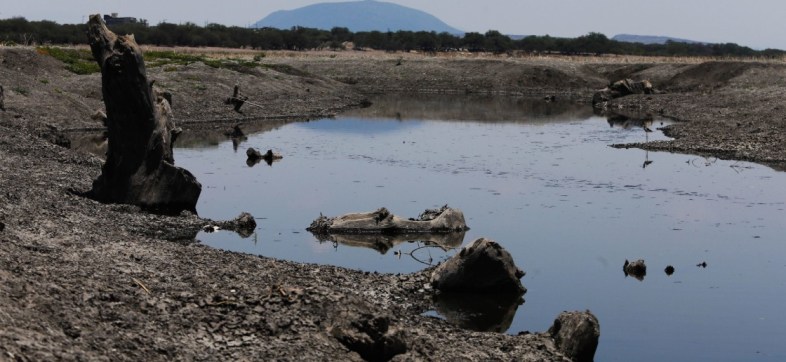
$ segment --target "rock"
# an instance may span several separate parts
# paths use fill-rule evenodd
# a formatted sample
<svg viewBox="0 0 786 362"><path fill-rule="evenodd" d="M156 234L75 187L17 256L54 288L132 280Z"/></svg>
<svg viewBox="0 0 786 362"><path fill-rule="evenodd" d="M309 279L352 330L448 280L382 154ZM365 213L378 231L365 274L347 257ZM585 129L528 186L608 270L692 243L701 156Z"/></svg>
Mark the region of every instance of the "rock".
<svg viewBox="0 0 786 362"><path fill-rule="evenodd" d="M551 335L554 340L558 350L574 361L592 361L597 348L600 334L599 321L590 311L584 312L564 312L559 315L547 332Z"/></svg>
<svg viewBox="0 0 786 362"><path fill-rule="evenodd" d="M2 222L0 222L0 232L4 231L5 227L5 224Z"/></svg>
<svg viewBox="0 0 786 362"><path fill-rule="evenodd" d="M605 89L596 92L593 96L592 101L592 105L597 108L605 108L608 102L613 99L632 94L652 94L656 92L651 82L647 80L639 81L634 81L630 79L624 79L608 85Z"/></svg>
<svg viewBox="0 0 786 362"><path fill-rule="evenodd" d="M460 252L437 267L433 272L430 279L432 286L441 291L468 292L486 292L491 291L501 294L524 294L526 289L519 280L525 273L515 265L511 256L503 247L494 241L480 237L469 246L464 248Z"/></svg>
<svg viewBox="0 0 786 362"><path fill-rule="evenodd" d="M316 235L341 234L375 234L438 233L445 233L465 231L469 229L465 222L463 214L460 210L445 206L437 210L427 210L422 214L420 219L404 219L392 214L384 207L372 212L346 214L338 217L330 218L321 215L306 229Z"/></svg>
<svg viewBox="0 0 786 362"><path fill-rule="evenodd" d="M283 158L283 156L277 153L275 153L270 149L264 154L253 148L249 148L246 153L247 155L247 166L252 167L261 161L259 160L264 160L268 165L272 165L272 163L279 160Z"/></svg>
<svg viewBox="0 0 786 362"><path fill-rule="evenodd" d="M2 85L0 85L0 110L5 111L4 100L4 90Z"/></svg>
<svg viewBox="0 0 786 362"><path fill-rule="evenodd" d="M154 211L176 214L183 210L196 211L195 207L201 191L201 185L189 171L174 166L172 144L178 133L173 120L170 104L160 92L154 91L152 83L147 80L142 52L132 36L118 36L109 30L99 15L91 15L88 25L88 35L92 53L102 69L102 91L106 109L109 141L106 161L103 166L101 175L94 181L90 196L101 202L133 204Z"/></svg>
<svg viewBox="0 0 786 362"><path fill-rule="evenodd" d="M631 276L639 280L643 280L646 275L646 266L644 260L640 259L632 262L629 262L626 258L623 268L624 273L626 277Z"/></svg>
<svg viewBox="0 0 786 362"><path fill-rule="evenodd" d="M675 268L672 266L670 265L666 267L664 271L669 276L673 275L674 271L675 273Z"/></svg>
<svg viewBox="0 0 786 362"><path fill-rule="evenodd" d="M253 148L249 148L246 153L247 154L247 158L250 159L257 160L262 158L262 154L257 150Z"/></svg>
<svg viewBox="0 0 786 362"><path fill-rule="evenodd" d="M358 353L365 361L387 361L398 355L406 352L406 343L403 337L403 332L390 329L391 319L386 316L377 316L367 313L356 313L344 316L343 323L333 325L329 333L349 349Z"/></svg>
<svg viewBox="0 0 786 362"><path fill-rule="evenodd" d="M233 220L234 224L237 225L237 228L245 229L249 229L253 230L257 225L253 217L250 213L242 212L237 218Z"/></svg>
<svg viewBox="0 0 786 362"><path fill-rule="evenodd" d="M242 212L239 216L234 219L230 221L226 221L217 223L217 225L209 225L205 228L216 226L222 229L233 231L239 234L240 236L245 238L251 236L254 232L256 228L257 224L254 218L250 213L246 212ZM214 232L217 229L213 228ZM207 231L206 229L203 230Z"/></svg>

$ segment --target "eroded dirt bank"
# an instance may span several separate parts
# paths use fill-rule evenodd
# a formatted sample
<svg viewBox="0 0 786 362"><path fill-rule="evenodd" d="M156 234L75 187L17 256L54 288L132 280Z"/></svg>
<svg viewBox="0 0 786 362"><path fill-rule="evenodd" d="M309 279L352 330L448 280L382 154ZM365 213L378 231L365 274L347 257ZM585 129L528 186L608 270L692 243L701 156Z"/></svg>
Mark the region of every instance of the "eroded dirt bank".
<svg viewBox="0 0 786 362"><path fill-rule="evenodd" d="M167 216L151 215L130 206L101 204L80 196L100 173L101 159L69 147L76 137L69 130L102 128L90 115L102 107L99 75L73 75L58 61L29 49L0 48L0 85L5 86L5 111L0 111L0 324L0 359L39 360L161 360L165 359L240 360L362 359L334 336L349 321L389 321L388 332L404 342L406 352L395 359L476 360L564 360L549 337L533 334L514 336L460 330L441 320L420 316L431 307L426 273L399 276L370 274L328 266L306 265L210 249L192 241L197 230L207 222L194 215ZM174 114L188 132L221 133L240 118L246 120L248 127L263 130L285 122L323 116L360 104L367 93L413 92L474 93L545 96L549 95L587 101L594 90L619 77L648 78L667 94L623 97L614 104L628 111L658 113L688 121L668 130L678 141L639 146L683 152L698 152L781 165L785 162L786 82L783 64L737 63L690 64L553 61L546 59L456 59L380 54L376 56L271 55L262 62L287 66L237 70L212 68L199 62L170 68L149 67L148 76L173 94ZM223 103L236 83L258 106L245 105L241 116ZM252 122L262 117L275 120Z"/></svg>

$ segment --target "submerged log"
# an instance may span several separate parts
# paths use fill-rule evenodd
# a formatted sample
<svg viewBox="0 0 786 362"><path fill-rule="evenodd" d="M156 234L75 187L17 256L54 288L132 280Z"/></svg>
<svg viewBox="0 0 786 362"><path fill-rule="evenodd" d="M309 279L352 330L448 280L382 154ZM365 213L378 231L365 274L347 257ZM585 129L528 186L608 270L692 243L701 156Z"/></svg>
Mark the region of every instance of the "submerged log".
<svg viewBox="0 0 786 362"><path fill-rule="evenodd" d="M195 207L201 191L201 185L189 171L173 166L172 145L179 131L174 124L171 108L165 93L154 91L152 83L148 82L142 53L132 35L118 36L108 29L99 15L91 15L88 24L88 36L93 55L101 68L103 97L106 108L108 135L108 146L107 157L100 176L94 181L91 196L102 202L134 204L153 211L178 213L183 210L195 211Z"/></svg>
<svg viewBox="0 0 786 362"><path fill-rule="evenodd" d="M427 210L417 219L405 219L392 214L384 207L372 212L352 213L332 218L321 216L312 222L307 230L317 235L338 234L390 234L423 233L445 233L465 231L469 229L465 222L463 214L460 210L449 207L446 205L439 209L433 210Z"/></svg>

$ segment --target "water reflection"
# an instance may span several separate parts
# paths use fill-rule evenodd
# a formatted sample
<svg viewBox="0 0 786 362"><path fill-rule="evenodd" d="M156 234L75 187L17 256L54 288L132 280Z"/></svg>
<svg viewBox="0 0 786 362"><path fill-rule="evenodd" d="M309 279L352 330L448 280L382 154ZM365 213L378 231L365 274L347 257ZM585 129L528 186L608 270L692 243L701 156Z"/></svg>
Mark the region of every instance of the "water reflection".
<svg viewBox="0 0 786 362"><path fill-rule="evenodd" d="M339 244L354 247L359 247L372 249L377 251L381 254L385 254L391 249L400 244L407 243L416 243L419 247L410 252L403 252L399 251L397 255L406 254L411 256L416 260L428 265L432 264L433 260L425 261L417 256L416 250L424 246L433 246L445 251L457 248L463 244L465 232L460 232L433 234L400 234L396 235L374 234L325 234L313 233L314 237L320 242L333 242L336 246Z"/></svg>
<svg viewBox="0 0 786 362"><path fill-rule="evenodd" d="M434 301L437 312L450 322L462 328L478 331L504 333L510 328L519 306L523 304L524 300L521 296L514 294L487 294L465 293L441 293L436 296Z"/></svg>
<svg viewBox="0 0 786 362"><path fill-rule="evenodd" d="M489 237L504 243L518 265L529 271L522 281L529 289L525 308L499 306L497 323L475 322L476 329L545 330L561 310L591 309L605 326L597 360L751 360L758 349L780 361L786 352L782 343L786 318L780 301L786 293L783 262L786 207L786 175L755 164L701 158L697 156L612 148L607 145L668 139L658 129L660 120L654 118L647 132L633 122L608 124L608 118L593 116L590 108L551 109L560 102L527 104L511 99L457 98L442 103L427 99L404 103L394 99L355 112L352 117L269 126L273 131L257 133L244 128L248 138L239 148L277 149L288 158L274 167L246 167L244 152L236 152L220 127L216 146L176 150L175 159L204 184L198 213L214 219L228 219L246 210L259 219L259 243L238 242L239 236L217 233L197 236L207 245L282 259L390 273L406 273L424 269L418 260L438 259L451 253L418 242L356 247L333 241L321 243L303 229L318 213L337 214L344 210L371 209L383 205L409 215L447 202L462 209L472 227L465 238ZM620 263L631 256L644 258L659 270L670 264L681 270L670 278L658 272L648 275L646 283L631 282L619 275ZM444 307L458 302L445 300L438 312L459 321L489 312L457 313L470 307ZM713 273L696 265L704 260L711 264ZM511 308L515 314L511 325L505 317ZM674 330L693 330L690 334L674 334ZM728 333L727 325L735 325L735 333Z"/></svg>
<svg viewBox="0 0 786 362"><path fill-rule="evenodd" d="M241 124L233 123L214 123L209 125L205 125L196 123L191 123L186 120L177 124L185 129L179 137L175 147L180 148L196 149L205 148L217 148L219 144L228 140L232 140L232 149L236 152L241 144L248 141L248 136L261 133L273 131L293 122L304 122L306 121L284 120L277 119L275 120L257 120L245 121ZM242 133L236 134L236 127Z"/></svg>
<svg viewBox="0 0 786 362"><path fill-rule="evenodd" d="M641 128L647 133L652 132L652 128L654 121L653 117L649 115L634 117L629 116L620 114L614 114L607 116L607 121L612 128L616 127L624 129Z"/></svg>
<svg viewBox="0 0 786 362"><path fill-rule="evenodd" d="M593 109L584 104L567 101L560 101L554 102L538 99L503 97L486 97L482 96L460 97L445 95L436 95L425 97L421 95L402 95L395 97L383 97L372 99L373 106L349 111L342 115L348 117L406 120L435 120L470 121L492 123L532 123L561 122L591 117Z"/></svg>
<svg viewBox="0 0 786 362"><path fill-rule="evenodd" d="M644 142L649 142L650 135L653 131L653 128L656 121L652 115L648 114L629 115L621 113L610 112L601 112L601 114L606 115L608 124L612 128L619 128L625 130L642 129L644 134ZM645 157L641 167L646 168L651 165L654 161L649 158L649 150L644 150ZM666 119L660 119L657 121L661 127L672 123L674 122Z"/></svg>

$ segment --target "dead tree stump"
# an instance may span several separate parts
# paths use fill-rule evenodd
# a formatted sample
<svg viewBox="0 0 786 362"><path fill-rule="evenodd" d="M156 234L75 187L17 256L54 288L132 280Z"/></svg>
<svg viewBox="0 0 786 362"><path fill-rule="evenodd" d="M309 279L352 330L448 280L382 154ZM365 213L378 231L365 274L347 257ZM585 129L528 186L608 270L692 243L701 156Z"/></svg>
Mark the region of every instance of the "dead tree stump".
<svg viewBox="0 0 786 362"><path fill-rule="evenodd" d="M241 113L240 109L244 103L248 100L248 97L241 95L239 91L239 85L234 85L233 95L225 100L225 104L230 104L234 106L234 111Z"/></svg>
<svg viewBox="0 0 786 362"><path fill-rule="evenodd" d="M91 194L95 199L104 202L134 204L151 211L175 213L185 210L195 212L195 207L201 191L201 185L189 171L173 166L172 144L178 132L173 120L171 108L163 93L155 92L151 83L147 79L142 53L132 35L118 36L108 29L100 15L91 15L88 24L88 37L93 55L101 68L102 78L102 91L106 109L108 133L108 147L107 158L100 175L93 183Z"/></svg>

